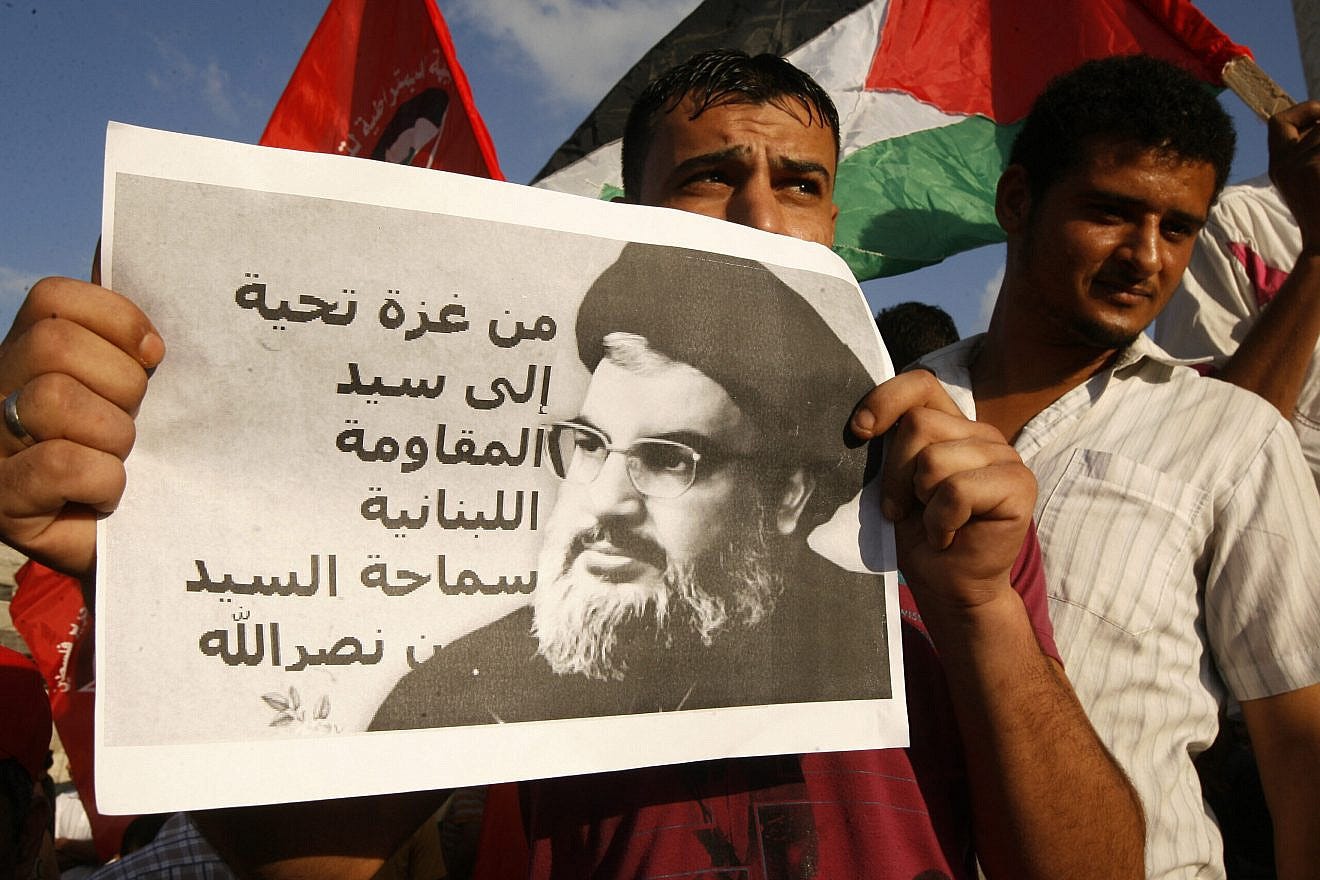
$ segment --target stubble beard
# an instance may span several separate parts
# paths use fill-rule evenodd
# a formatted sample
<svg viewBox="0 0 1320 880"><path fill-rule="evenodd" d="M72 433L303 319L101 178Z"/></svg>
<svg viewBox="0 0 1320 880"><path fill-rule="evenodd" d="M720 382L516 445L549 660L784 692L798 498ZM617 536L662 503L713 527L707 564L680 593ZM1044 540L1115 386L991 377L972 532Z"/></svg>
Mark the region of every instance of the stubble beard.
<svg viewBox="0 0 1320 880"><path fill-rule="evenodd" d="M689 652L710 648L717 638L731 630L753 628L772 614L783 584L784 539L772 527L764 502L759 501L722 545L684 564L667 560L659 583L607 583L573 566L584 545L611 537L610 530L597 524L574 535L563 549L548 546L542 550L541 573L555 572L553 579L540 582L533 596L534 617L533 632L539 643L539 653L556 673L604 681L625 679L629 670L657 654L688 656Z"/></svg>
<svg viewBox="0 0 1320 880"><path fill-rule="evenodd" d="M1074 320L1072 329L1074 335L1082 344L1095 349L1104 351L1125 349L1133 343L1144 329L1133 332L1125 328L1116 327L1097 321L1081 318Z"/></svg>

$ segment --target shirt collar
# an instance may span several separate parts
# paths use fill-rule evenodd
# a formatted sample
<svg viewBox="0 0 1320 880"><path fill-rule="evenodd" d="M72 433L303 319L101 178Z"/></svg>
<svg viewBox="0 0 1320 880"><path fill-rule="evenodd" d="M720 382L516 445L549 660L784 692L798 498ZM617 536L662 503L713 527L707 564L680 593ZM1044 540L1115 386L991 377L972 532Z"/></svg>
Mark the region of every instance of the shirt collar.
<svg viewBox="0 0 1320 880"><path fill-rule="evenodd" d="M1210 362L1212 357L1179 358L1169 354L1144 333L1140 333L1131 345L1119 352L1114 362L1113 370L1118 371L1137 364L1145 358L1167 366L1194 366Z"/></svg>
<svg viewBox="0 0 1320 880"><path fill-rule="evenodd" d="M931 370L939 377L967 391L965 395L949 390L955 401L969 418L974 418L975 406L971 399L970 368L984 340L984 334L976 334L920 359L918 365ZM1127 347L1119 352L1110 369L1111 373L1137 366L1145 359L1167 366L1194 366L1210 362L1212 357L1179 358L1169 354L1143 332Z"/></svg>

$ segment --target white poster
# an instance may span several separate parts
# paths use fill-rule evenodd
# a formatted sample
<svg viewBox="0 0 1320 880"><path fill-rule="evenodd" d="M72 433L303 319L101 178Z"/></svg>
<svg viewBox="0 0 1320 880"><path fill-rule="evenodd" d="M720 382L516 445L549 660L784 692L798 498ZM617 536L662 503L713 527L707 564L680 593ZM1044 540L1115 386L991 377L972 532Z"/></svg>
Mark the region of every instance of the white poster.
<svg viewBox="0 0 1320 880"><path fill-rule="evenodd" d="M139 303L164 337L169 352L150 380L121 507L100 524L97 595L97 794L104 812L149 812L334 797L564 775L714 758L907 744L892 535L874 500L859 502L867 451L844 443L853 404L892 372L863 297L843 263L825 248L678 212L618 205L385 163L238 145L111 124L106 151L105 283Z"/></svg>

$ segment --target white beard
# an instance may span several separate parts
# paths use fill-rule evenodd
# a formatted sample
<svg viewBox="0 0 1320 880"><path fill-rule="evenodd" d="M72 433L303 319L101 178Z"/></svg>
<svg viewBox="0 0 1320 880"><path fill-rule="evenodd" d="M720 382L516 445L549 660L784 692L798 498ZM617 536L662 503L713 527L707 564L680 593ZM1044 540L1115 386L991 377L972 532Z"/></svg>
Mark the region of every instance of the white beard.
<svg viewBox="0 0 1320 880"><path fill-rule="evenodd" d="M748 526L730 537L725 546L684 564L668 562L658 583L611 583L595 578L576 565L581 538L593 530L577 534L563 547L543 547L539 570L542 577L533 596L534 618L533 633L539 640L539 652L557 674L580 674L596 680L623 680L631 661L640 655L687 645L709 647L718 634L735 627L754 627L772 612L782 588L782 550L778 535L768 528L763 506L758 503L748 516Z"/></svg>

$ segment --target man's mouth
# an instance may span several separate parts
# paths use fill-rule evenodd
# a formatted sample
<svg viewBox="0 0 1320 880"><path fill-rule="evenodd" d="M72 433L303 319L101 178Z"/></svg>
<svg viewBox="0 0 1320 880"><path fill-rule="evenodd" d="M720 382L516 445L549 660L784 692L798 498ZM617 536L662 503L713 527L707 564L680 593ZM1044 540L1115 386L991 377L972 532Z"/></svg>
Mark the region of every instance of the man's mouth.
<svg viewBox="0 0 1320 880"><path fill-rule="evenodd" d="M597 579L610 583L624 583L636 580L650 568L647 564L631 556L613 551L590 548L580 554L579 559L584 570Z"/></svg>
<svg viewBox="0 0 1320 880"><path fill-rule="evenodd" d="M596 526L577 535L570 546L566 561L566 569L580 561L586 572L603 581L619 583L633 580L645 573L648 568L663 572L667 563L666 554L658 544L642 536L629 532L612 531Z"/></svg>
<svg viewBox="0 0 1320 880"><path fill-rule="evenodd" d="M1095 279L1093 286L1106 298L1125 304L1138 304L1153 300L1155 293L1148 284L1140 281L1131 281L1119 279Z"/></svg>

